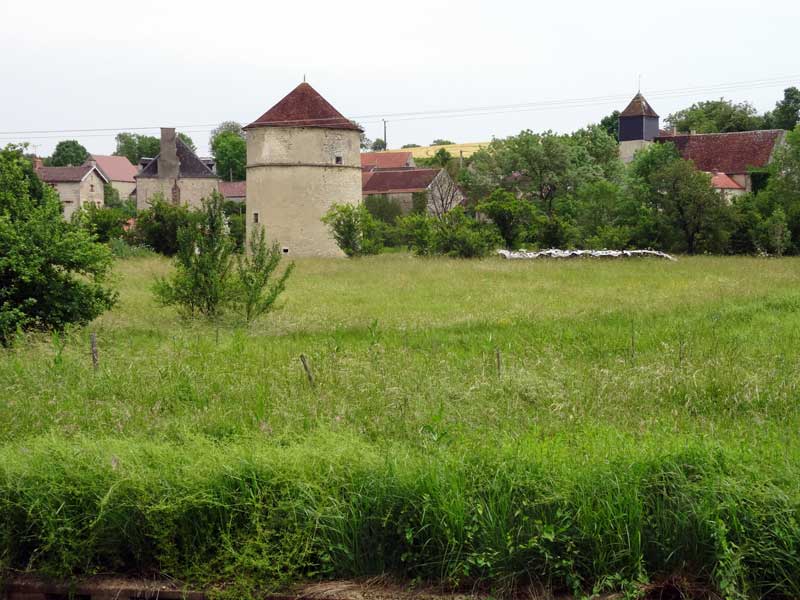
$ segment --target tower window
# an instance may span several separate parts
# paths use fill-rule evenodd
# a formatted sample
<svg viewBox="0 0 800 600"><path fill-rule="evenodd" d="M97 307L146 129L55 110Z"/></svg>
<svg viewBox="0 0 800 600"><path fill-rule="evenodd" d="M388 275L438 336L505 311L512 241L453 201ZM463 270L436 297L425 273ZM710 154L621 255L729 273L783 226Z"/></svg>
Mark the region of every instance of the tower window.
<svg viewBox="0 0 800 600"><path fill-rule="evenodd" d="M253 212L253 223L255 224L259 223L259 213L257 212Z"/></svg>
<svg viewBox="0 0 800 600"><path fill-rule="evenodd" d="M288 254L289 253L289 249L288 247L284 247L283 246L282 251L284 254Z"/></svg>
<svg viewBox="0 0 800 600"><path fill-rule="evenodd" d="M342 156L337 155L336 157L335 155L335 164L339 165L343 164L343 161Z"/></svg>

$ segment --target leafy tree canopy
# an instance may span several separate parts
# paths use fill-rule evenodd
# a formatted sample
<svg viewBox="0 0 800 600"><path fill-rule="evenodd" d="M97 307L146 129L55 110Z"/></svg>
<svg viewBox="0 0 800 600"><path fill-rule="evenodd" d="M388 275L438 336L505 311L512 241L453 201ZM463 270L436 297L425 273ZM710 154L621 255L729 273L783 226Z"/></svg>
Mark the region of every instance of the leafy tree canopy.
<svg viewBox="0 0 800 600"><path fill-rule="evenodd" d="M698 102L687 108L668 115L664 122L670 127L677 128L678 132L718 133L755 130L763 128L765 124L764 117L760 116L754 106L747 102L735 103L720 97L719 100L706 101Z"/></svg>
<svg viewBox="0 0 800 600"><path fill-rule="evenodd" d="M213 147L215 139L222 133L232 133L244 139L245 135L242 125L236 121L228 120L221 123L215 128L211 132L209 140L209 147Z"/></svg>
<svg viewBox="0 0 800 600"><path fill-rule="evenodd" d="M442 139L436 138L438 139L434 139L431 145L435 146L440 145L452 145L455 143L451 141L446 139Z"/></svg>
<svg viewBox="0 0 800 600"><path fill-rule="evenodd" d="M619 137L619 119L620 111L614 110L613 112L602 119L599 124L604 130L616 140L618 141Z"/></svg>
<svg viewBox="0 0 800 600"><path fill-rule="evenodd" d="M85 147L75 140L65 140L59 142L56 146L54 152L46 162L50 166L58 167L67 166L78 166L84 164L89 157L89 154Z"/></svg>
<svg viewBox="0 0 800 600"><path fill-rule="evenodd" d="M23 147L8 146L0 152L0 343L9 344L18 331L60 329L70 324L85 324L114 305L117 294L103 283L111 265L113 256L105 246L94 241L89 233L63 219L60 201L55 191L38 180L29 161L23 155Z"/></svg>
<svg viewBox="0 0 800 600"><path fill-rule="evenodd" d="M246 177L246 140L234 132L229 131L225 131L213 138L211 152L216 161L217 174L225 180L238 181L243 181Z"/></svg>
<svg viewBox="0 0 800 600"><path fill-rule="evenodd" d="M132 164L137 165L143 157L153 158L159 154L160 150L160 140L153 136L149 136L132 133L123 132L116 135L116 149L114 154L118 156L125 156Z"/></svg>
<svg viewBox="0 0 800 600"><path fill-rule="evenodd" d="M370 149L373 151L382 151L386 150L387 146L385 141L381 138L376 138L372 143Z"/></svg>
<svg viewBox="0 0 800 600"><path fill-rule="evenodd" d="M771 128L790 130L794 129L800 120L800 90L796 87L791 87L784 90L784 98L778 101L774 110L766 114L765 118L767 126Z"/></svg>
<svg viewBox="0 0 800 600"><path fill-rule="evenodd" d="M418 148L420 147L420 145L412 143L408 144L406 144L402 145L401 149Z"/></svg>

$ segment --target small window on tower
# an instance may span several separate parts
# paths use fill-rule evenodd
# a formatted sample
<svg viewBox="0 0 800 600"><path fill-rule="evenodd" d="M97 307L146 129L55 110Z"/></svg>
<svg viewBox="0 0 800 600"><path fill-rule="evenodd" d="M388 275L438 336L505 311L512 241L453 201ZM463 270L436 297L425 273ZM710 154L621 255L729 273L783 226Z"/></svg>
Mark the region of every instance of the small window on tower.
<svg viewBox="0 0 800 600"><path fill-rule="evenodd" d="M283 246L282 251L284 254L288 254L289 253L289 249L288 247L284 247Z"/></svg>
<svg viewBox="0 0 800 600"><path fill-rule="evenodd" d="M253 212L253 223L255 224L259 223L259 213L257 212Z"/></svg>
<svg viewBox="0 0 800 600"><path fill-rule="evenodd" d="M335 155L335 164L339 165L343 164L343 161L342 156L337 155L336 157Z"/></svg>

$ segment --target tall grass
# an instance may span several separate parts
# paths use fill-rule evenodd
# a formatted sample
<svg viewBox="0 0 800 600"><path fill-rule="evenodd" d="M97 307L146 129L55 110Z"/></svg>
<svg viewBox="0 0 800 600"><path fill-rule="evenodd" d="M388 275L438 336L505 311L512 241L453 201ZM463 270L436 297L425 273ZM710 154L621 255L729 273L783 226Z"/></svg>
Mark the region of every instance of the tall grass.
<svg viewBox="0 0 800 600"><path fill-rule="evenodd" d="M401 255L354 261L301 261L283 311L254 330L238 329L235 323L184 323L168 310L155 308L145 284L169 267L157 258L120 263L121 307L88 327L59 338L33 337L0 356L0 566L60 576L105 572L161 573L241 597L304 580L385 574L457 587L477 585L508 593L531 584L576 594L628 589L675 573L703 582L729 597L798 597L800 565L798 511L798 350L800 346L800 261L690 258L671 266L649 262L542 264L413 260ZM93 372L87 342L90 330L99 333L100 369ZM315 379L311 386L297 358L307 354Z"/></svg>

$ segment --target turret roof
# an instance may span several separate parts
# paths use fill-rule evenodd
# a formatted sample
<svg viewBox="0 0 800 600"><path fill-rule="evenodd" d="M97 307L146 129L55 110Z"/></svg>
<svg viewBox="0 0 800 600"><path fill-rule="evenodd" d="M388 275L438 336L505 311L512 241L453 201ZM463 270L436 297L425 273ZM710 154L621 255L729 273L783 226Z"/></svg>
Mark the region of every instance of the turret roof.
<svg viewBox="0 0 800 600"><path fill-rule="evenodd" d="M268 127L310 127L353 130L362 131L359 126L342 115L309 84L304 81L260 117L245 128Z"/></svg>
<svg viewBox="0 0 800 600"><path fill-rule="evenodd" d="M641 116L658 118L659 116L652 108L644 97L640 92L637 93L625 109L620 113L620 117L639 117Z"/></svg>

